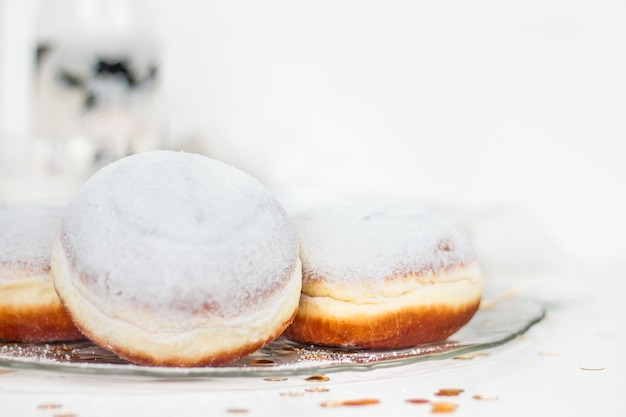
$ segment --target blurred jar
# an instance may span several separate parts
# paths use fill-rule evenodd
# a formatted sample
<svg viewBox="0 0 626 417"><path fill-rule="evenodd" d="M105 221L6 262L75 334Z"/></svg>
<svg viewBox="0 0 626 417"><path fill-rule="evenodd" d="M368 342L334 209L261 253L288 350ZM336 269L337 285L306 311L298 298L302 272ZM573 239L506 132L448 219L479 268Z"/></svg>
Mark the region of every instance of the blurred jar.
<svg viewBox="0 0 626 417"><path fill-rule="evenodd" d="M53 142L54 149L51 159L51 170L77 175L77 171L87 176L103 166L124 156L138 152L162 147L165 131L161 60L162 56L158 2L143 0L42 0L38 16L36 62L36 135Z"/></svg>

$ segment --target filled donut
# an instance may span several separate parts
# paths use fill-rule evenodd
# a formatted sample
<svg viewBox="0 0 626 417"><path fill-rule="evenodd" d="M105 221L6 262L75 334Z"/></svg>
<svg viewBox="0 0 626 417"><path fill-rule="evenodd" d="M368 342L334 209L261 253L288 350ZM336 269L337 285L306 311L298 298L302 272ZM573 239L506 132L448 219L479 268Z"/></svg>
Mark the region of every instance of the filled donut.
<svg viewBox="0 0 626 417"><path fill-rule="evenodd" d="M55 291L50 270L50 249L61 222L64 208L58 205L38 203L0 203L0 340L22 342L49 342L74 340L84 338L66 313Z"/></svg>
<svg viewBox="0 0 626 417"><path fill-rule="evenodd" d="M446 339L469 321L478 308L482 294L482 276L467 236L446 216L425 207L411 203L366 202L316 206L291 218L298 237L303 268L303 283L301 299L295 320L285 333L290 339L309 344L371 348L401 348Z"/></svg>
<svg viewBox="0 0 626 417"><path fill-rule="evenodd" d="M86 336L99 345L136 364L185 367L222 364L248 355L279 336L292 321L297 308L301 286L301 270L296 237L284 209L260 182L232 166L196 154L167 151L151 151L124 158L98 171L79 191L69 203L52 250L52 267L55 285L60 297L76 324Z"/></svg>

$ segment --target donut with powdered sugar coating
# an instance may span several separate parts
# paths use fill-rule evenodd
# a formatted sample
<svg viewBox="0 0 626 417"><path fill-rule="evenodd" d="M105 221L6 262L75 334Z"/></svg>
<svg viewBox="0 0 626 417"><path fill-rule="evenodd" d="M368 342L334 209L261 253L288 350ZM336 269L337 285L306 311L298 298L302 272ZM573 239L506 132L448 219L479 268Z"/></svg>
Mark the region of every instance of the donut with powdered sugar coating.
<svg viewBox="0 0 626 417"><path fill-rule="evenodd" d="M124 158L100 170L85 184L68 205L52 254L52 267L56 287L63 302L79 328L94 342L128 360L143 365L186 367L223 364L250 354L280 335L294 317L301 288L301 270L295 234L282 207L262 184L244 172L218 161L197 154L168 151L149 151Z"/></svg>
<svg viewBox="0 0 626 417"><path fill-rule="evenodd" d="M472 247L466 235L447 217L424 206L408 202L354 202L313 207L291 218L298 236L303 267L303 288L298 312L293 323L286 331L287 336L299 342L326 345L372 348L402 348L445 339L465 325L475 313L481 300L483 281Z"/></svg>
<svg viewBox="0 0 626 417"><path fill-rule="evenodd" d="M23 342L50 342L76 340L84 338L66 313L55 291L50 270L50 247L59 227L64 210L63 205L40 202L0 203L0 340Z"/></svg>

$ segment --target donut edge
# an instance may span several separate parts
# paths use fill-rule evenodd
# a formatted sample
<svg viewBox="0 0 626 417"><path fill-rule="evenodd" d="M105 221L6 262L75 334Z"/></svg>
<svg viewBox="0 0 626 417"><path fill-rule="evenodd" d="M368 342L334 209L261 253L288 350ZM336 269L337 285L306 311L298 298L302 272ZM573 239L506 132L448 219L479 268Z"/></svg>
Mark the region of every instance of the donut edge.
<svg viewBox="0 0 626 417"><path fill-rule="evenodd" d="M0 291L2 295L0 305L0 340L25 343L38 343L82 340L86 338L75 325L63 306L56 292L51 278L44 279L38 278L19 278L21 279L0 283Z"/></svg>
<svg viewBox="0 0 626 417"><path fill-rule="evenodd" d="M295 318L301 292L302 280L301 262L299 258L287 285L281 294L281 300L272 302L262 310L250 312L248 320L243 323L239 321L231 327L226 322L220 326L202 327L177 334L169 331L159 335L145 330L135 324L109 316L98 310L73 284L72 280L78 280L70 266L59 236L53 241L51 262L54 284L62 302L75 324L87 338L99 346L112 352L122 358L139 365L173 367L194 367L219 365L240 359L250 354L279 337Z"/></svg>
<svg viewBox="0 0 626 417"><path fill-rule="evenodd" d="M482 297L483 279L477 266L474 261L469 267L455 267L453 271L443 271L441 275L447 275L444 280L416 284L413 289L400 293L395 296L382 297L376 293L365 299L347 299L338 293L336 298L330 296L311 296L303 292L297 314L292 324L285 332L285 336L297 342L325 346L337 346L378 349L411 347L426 343L444 340L455 333L468 323L478 310ZM398 280L406 281L406 277L398 277ZM313 283L308 283L309 288L314 287Z"/></svg>

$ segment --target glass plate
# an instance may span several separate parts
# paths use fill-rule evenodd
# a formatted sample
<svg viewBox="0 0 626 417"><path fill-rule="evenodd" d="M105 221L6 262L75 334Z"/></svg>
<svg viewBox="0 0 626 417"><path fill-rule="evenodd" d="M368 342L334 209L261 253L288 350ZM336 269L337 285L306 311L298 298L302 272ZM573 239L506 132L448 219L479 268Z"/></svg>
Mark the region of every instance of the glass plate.
<svg viewBox="0 0 626 417"><path fill-rule="evenodd" d="M379 367L404 365L424 360L449 358L501 345L524 333L534 324L540 321L545 315L542 305L533 299L506 296L483 302L480 309L468 324L447 340L401 349L380 350L319 347L299 344L281 337L248 357L225 365L212 367L180 368L153 367L134 365L87 341L64 343L36 344L0 342L0 366L12 368L107 375L143 376L169 378L245 376L280 376L351 370L351 371L368 370Z"/></svg>

